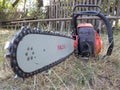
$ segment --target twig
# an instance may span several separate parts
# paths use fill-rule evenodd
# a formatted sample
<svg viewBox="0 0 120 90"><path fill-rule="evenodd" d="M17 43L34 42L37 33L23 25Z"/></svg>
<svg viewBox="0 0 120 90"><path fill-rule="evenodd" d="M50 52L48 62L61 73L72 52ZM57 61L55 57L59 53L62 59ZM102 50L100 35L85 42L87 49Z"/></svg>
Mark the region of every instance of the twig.
<svg viewBox="0 0 120 90"><path fill-rule="evenodd" d="M80 69L79 67L78 69L83 77L86 81L90 90L91 90L90 86L88 81Z"/></svg>
<svg viewBox="0 0 120 90"><path fill-rule="evenodd" d="M70 90L69 89L64 82L60 76L53 70L52 69L53 72L57 77L63 84L65 86L66 90Z"/></svg>
<svg viewBox="0 0 120 90"><path fill-rule="evenodd" d="M35 90L36 86L37 78L36 74L34 77L33 89L34 90Z"/></svg>
<svg viewBox="0 0 120 90"><path fill-rule="evenodd" d="M55 90L57 90L56 86L55 85L52 81L48 76L45 76L49 81L52 85Z"/></svg>

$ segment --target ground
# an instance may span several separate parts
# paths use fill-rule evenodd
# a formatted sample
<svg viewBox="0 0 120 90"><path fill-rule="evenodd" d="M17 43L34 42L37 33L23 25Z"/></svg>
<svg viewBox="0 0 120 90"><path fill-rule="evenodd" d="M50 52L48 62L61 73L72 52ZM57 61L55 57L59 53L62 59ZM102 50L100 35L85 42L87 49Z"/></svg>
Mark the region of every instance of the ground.
<svg viewBox="0 0 120 90"><path fill-rule="evenodd" d="M88 60L83 60L79 57L75 57L75 55L74 54L67 58L66 61L54 67L47 71L43 72L42 73L26 79L24 80L20 78L15 78L15 76L11 69L10 65L9 64L9 60L5 59L4 56L4 55L6 52L3 47L6 41L11 40L11 39L15 34L18 31L12 30L10 30L0 29L0 90L120 90L120 58L119 60L120 54L120 45L119 38L120 32L114 32L114 38L115 44L114 49L112 55L104 60L103 61L102 57L106 52L108 46L107 41L107 36L106 34L102 34L102 37L104 41L104 44L102 52L101 51L99 59L91 59L87 61Z"/></svg>

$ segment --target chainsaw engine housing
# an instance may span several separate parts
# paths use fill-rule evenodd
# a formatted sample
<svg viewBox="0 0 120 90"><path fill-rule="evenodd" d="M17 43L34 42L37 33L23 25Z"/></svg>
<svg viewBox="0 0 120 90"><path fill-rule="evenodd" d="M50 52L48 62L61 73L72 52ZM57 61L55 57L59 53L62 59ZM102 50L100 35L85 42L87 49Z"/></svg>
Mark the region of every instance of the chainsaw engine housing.
<svg viewBox="0 0 120 90"><path fill-rule="evenodd" d="M95 44L96 40L95 37L96 39L95 33L96 33L92 25L88 23L84 23L82 24L78 24L77 28L78 27L77 33L78 35L78 52L80 53L77 53L83 57L87 57L96 55L95 54Z"/></svg>

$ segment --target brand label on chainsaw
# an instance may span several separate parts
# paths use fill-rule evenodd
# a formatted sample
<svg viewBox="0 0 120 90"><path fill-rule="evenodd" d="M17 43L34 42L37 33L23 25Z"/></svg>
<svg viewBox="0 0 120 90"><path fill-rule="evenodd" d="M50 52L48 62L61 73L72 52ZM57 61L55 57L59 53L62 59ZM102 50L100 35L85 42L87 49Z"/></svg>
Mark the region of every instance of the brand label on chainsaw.
<svg viewBox="0 0 120 90"><path fill-rule="evenodd" d="M59 45L57 46L58 50L62 50L67 48L66 47L63 43L63 45Z"/></svg>

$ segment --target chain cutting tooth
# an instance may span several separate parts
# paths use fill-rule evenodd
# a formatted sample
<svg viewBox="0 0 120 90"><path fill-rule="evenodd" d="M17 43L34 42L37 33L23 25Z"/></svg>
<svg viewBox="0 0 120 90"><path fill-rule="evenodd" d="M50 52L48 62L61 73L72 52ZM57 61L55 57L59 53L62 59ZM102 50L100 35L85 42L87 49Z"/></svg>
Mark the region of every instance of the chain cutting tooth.
<svg viewBox="0 0 120 90"><path fill-rule="evenodd" d="M37 35L39 32L37 29L35 30L34 30Z"/></svg>
<svg viewBox="0 0 120 90"><path fill-rule="evenodd" d="M50 30L51 34L52 34L55 32L51 31Z"/></svg>
<svg viewBox="0 0 120 90"><path fill-rule="evenodd" d="M50 34L50 30L49 30L46 32Z"/></svg>
<svg viewBox="0 0 120 90"><path fill-rule="evenodd" d="M25 77L25 74L23 72L22 76Z"/></svg>
<svg viewBox="0 0 120 90"><path fill-rule="evenodd" d="M4 57L9 58L11 58L11 53L7 53L7 55L6 53Z"/></svg>
<svg viewBox="0 0 120 90"><path fill-rule="evenodd" d="M12 57L15 58L16 56L15 51L13 54L12 52Z"/></svg>
<svg viewBox="0 0 120 90"><path fill-rule="evenodd" d="M28 29L27 28L27 32L29 35L32 31Z"/></svg>
<svg viewBox="0 0 120 90"><path fill-rule="evenodd" d="M16 66L15 69L17 71L20 69Z"/></svg>
<svg viewBox="0 0 120 90"><path fill-rule="evenodd" d="M25 31L24 29L23 33L24 35L28 34L26 29Z"/></svg>
<svg viewBox="0 0 120 90"><path fill-rule="evenodd" d="M34 76L36 73L36 71L34 71Z"/></svg>
<svg viewBox="0 0 120 90"><path fill-rule="evenodd" d="M21 70L20 69L18 72L21 76L22 74Z"/></svg>
<svg viewBox="0 0 120 90"><path fill-rule="evenodd" d="M4 47L5 50L9 50L11 46L11 42L7 41Z"/></svg>
<svg viewBox="0 0 120 90"><path fill-rule="evenodd" d="M30 76L34 75L32 74L34 73L30 73Z"/></svg>
<svg viewBox="0 0 120 90"><path fill-rule="evenodd" d="M13 48L16 49L17 47L16 43L14 46L13 44Z"/></svg>
<svg viewBox="0 0 120 90"><path fill-rule="evenodd" d="M19 42L19 38L15 39L15 42L18 43Z"/></svg>
<svg viewBox="0 0 120 90"><path fill-rule="evenodd" d="M15 59L13 60L12 61L16 66L17 62Z"/></svg>
<svg viewBox="0 0 120 90"><path fill-rule="evenodd" d="M36 34L38 33L38 29L36 27L33 29Z"/></svg>
<svg viewBox="0 0 120 90"><path fill-rule="evenodd" d="M38 34L39 34L43 31L40 30L38 30Z"/></svg>
<svg viewBox="0 0 120 90"><path fill-rule="evenodd" d="M40 34L42 32L39 30L37 30L37 34Z"/></svg>
<svg viewBox="0 0 120 90"><path fill-rule="evenodd" d="M23 34L21 33L18 35L21 37L23 37Z"/></svg>
<svg viewBox="0 0 120 90"><path fill-rule="evenodd" d="M27 77L29 77L31 75L27 73L26 76Z"/></svg>
<svg viewBox="0 0 120 90"><path fill-rule="evenodd" d="M30 30L32 35L33 34L35 33L34 30L30 29L32 30Z"/></svg>

